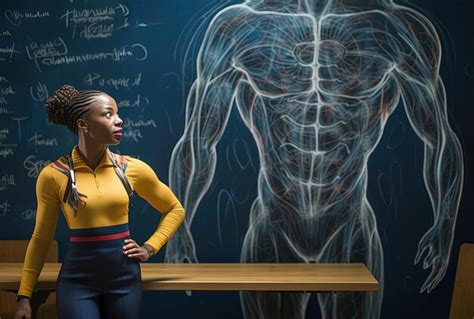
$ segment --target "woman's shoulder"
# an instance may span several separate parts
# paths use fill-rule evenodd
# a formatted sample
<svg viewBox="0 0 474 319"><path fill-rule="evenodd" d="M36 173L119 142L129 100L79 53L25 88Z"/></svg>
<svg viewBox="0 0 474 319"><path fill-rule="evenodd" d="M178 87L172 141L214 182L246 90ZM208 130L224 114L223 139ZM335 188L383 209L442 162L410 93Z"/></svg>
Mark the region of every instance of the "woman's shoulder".
<svg viewBox="0 0 474 319"><path fill-rule="evenodd" d="M125 162L129 165L133 165L138 166L146 164L146 163L139 158L131 155L119 155L122 156Z"/></svg>
<svg viewBox="0 0 474 319"><path fill-rule="evenodd" d="M141 180L149 178L156 178L156 174L153 168L146 162L139 158L133 156L127 155L123 155L125 160L125 174L130 178L138 180Z"/></svg>
<svg viewBox="0 0 474 319"><path fill-rule="evenodd" d="M146 162L137 157L131 155L121 154L115 154L119 156L119 160L123 161L126 165L126 170L138 170L149 169L150 167Z"/></svg>
<svg viewBox="0 0 474 319"><path fill-rule="evenodd" d="M69 167L67 158L64 156L62 156L57 159L51 162L43 168L42 173L47 174L52 174L58 172L64 175L68 175L69 171Z"/></svg>
<svg viewBox="0 0 474 319"><path fill-rule="evenodd" d="M61 157L56 160L48 162L45 166L41 168L40 173L39 171L37 179L47 182L52 182L52 183L60 181L62 179L68 179L69 170L68 166L67 159L63 157Z"/></svg>

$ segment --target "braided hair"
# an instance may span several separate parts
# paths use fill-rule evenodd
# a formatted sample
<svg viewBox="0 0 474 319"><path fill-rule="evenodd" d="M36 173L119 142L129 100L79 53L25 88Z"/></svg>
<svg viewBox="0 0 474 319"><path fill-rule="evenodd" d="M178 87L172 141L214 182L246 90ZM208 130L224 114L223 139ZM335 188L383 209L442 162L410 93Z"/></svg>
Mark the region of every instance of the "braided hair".
<svg viewBox="0 0 474 319"><path fill-rule="evenodd" d="M70 130L76 134L78 133L77 120L81 118L91 109L96 97L104 93L100 91L90 90L79 91L70 85L63 85L46 101L45 106L49 122L50 122L67 126ZM73 162L70 156L66 156L69 168L68 182L63 201L71 206L76 214L79 201L85 204L85 201L80 197L87 197L87 196L78 192L77 188Z"/></svg>
<svg viewBox="0 0 474 319"><path fill-rule="evenodd" d="M59 124L67 126L70 130L76 134L78 129L77 124L77 120L81 118L91 107L96 97L105 93L95 90L87 90L79 91L70 85L63 85L46 101L45 105L48 118L49 121L55 124Z"/></svg>

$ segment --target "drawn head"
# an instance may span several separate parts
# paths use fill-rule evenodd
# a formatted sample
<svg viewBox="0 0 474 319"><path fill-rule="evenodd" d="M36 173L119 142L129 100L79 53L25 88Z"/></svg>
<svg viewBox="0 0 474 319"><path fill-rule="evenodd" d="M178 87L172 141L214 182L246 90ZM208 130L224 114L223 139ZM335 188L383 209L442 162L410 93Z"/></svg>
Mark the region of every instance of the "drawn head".
<svg viewBox="0 0 474 319"><path fill-rule="evenodd" d="M123 122L118 115L118 108L114 99L104 92L95 90L84 90L80 91L70 85L63 85L47 100L45 104L48 120L53 123L67 126L73 132L87 141L103 144L119 144L121 136L121 127Z"/></svg>

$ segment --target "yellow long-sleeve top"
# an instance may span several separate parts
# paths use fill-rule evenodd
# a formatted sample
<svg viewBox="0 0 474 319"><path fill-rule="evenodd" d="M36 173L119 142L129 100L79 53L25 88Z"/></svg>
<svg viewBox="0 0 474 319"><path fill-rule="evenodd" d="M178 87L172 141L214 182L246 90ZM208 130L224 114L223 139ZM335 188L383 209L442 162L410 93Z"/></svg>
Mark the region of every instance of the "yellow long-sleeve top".
<svg viewBox="0 0 474 319"><path fill-rule="evenodd" d="M78 191L86 196L86 206L79 204L76 215L71 207L62 201L67 184L68 179L66 175L54 168L52 164L43 168L37 179L36 186L37 210L35 227L26 254L20 287L18 294L31 297L33 290L44 264L47 253L54 236L60 209L64 215L69 229L80 229L118 225L128 223L129 197L122 183L114 170L112 163L106 153L94 171L84 162L75 146L72 155ZM145 243L153 247L156 253L164 245L175 232L184 219L184 209L176 197L168 187L160 181L150 166L140 160L126 156L127 164L125 174L134 191L154 208L164 214L156 230ZM67 162L63 157L61 161L67 168Z"/></svg>

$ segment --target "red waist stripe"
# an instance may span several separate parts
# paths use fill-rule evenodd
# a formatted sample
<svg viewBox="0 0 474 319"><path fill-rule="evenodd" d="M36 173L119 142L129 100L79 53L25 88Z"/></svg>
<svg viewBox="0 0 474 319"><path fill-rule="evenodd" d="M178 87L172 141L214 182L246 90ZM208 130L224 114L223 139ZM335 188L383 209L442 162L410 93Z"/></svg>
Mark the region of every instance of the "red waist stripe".
<svg viewBox="0 0 474 319"><path fill-rule="evenodd" d="M70 241L77 242L87 242L100 241L104 241L118 239L126 237L130 235L130 231L126 231L120 233L108 235L94 236L74 236L70 237Z"/></svg>

